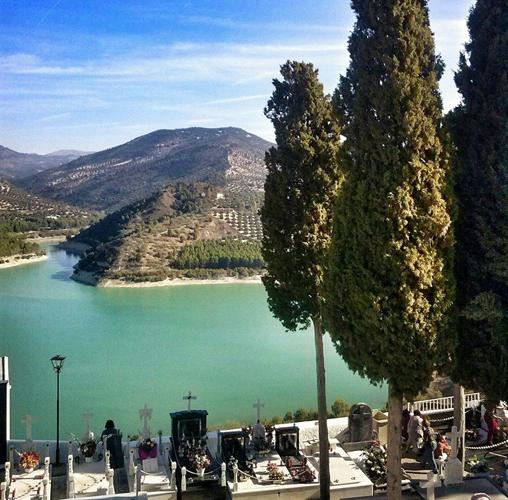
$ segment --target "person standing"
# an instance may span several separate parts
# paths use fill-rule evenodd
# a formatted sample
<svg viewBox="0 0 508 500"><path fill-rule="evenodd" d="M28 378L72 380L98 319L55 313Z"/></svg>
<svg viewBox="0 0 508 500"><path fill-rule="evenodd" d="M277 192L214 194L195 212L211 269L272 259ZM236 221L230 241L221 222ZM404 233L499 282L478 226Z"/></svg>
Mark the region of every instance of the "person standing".
<svg viewBox="0 0 508 500"><path fill-rule="evenodd" d="M435 459L435 451L437 447L434 430L430 427L430 421L428 417L424 417L423 422L423 465L425 468L428 464L432 467L432 471L434 474L438 474L437 465Z"/></svg>
<svg viewBox="0 0 508 500"><path fill-rule="evenodd" d="M415 410L409 421L408 428L408 446L413 448L416 453L421 447L423 443L423 426L422 428L423 420L421 414L419 410Z"/></svg>

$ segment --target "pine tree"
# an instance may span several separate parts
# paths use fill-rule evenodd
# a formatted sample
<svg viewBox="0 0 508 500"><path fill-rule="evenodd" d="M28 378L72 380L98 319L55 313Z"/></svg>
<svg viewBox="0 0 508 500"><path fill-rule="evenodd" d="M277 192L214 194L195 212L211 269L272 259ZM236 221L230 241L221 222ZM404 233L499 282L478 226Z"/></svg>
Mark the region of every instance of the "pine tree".
<svg viewBox="0 0 508 500"><path fill-rule="evenodd" d="M470 41L466 45L466 54L461 54L458 71L455 80L463 99L462 104L448 117L456 147L456 193L458 202L456 267L459 345L458 343L456 378L466 386L482 390L491 400L508 399L508 0L478 0L468 19Z"/></svg>
<svg viewBox="0 0 508 500"><path fill-rule="evenodd" d="M337 156L340 140L339 127L333 115L331 100L324 95L322 86L318 79L318 73L311 64L288 62L281 67L282 80L273 80L275 89L264 112L274 125L277 147L273 147L267 152L266 161L268 172L265 184L265 202L261 212L263 231L262 251L267 270L263 280L267 292L270 310L282 323L286 329L293 331L313 325L315 342L320 444L320 499L327 499L330 494L327 418L323 345L323 331L320 310L320 291L323 274L323 261L329 248L332 206L339 184L340 176L337 163Z"/></svg>
<svg viewBox="0 0 508 500"><path fill-rule="evenodd" d="M433 370L447 362L453 340L446 329L453 292L451 253L453 241L447 198L448 182L447 177L448 159L440 140L441 102L437 86L443 67L434 50L426 0L352 0L352 6L358 18L349 40L351 63L335 95L335 101L344 121L345 182L337 200L329 267L325 280L325 319L338 351L352 369L376 383L389 382L388 495L390 499L400 498L401 460L400 444L402 403L403 395L409 399L429 385Z"/></svg>

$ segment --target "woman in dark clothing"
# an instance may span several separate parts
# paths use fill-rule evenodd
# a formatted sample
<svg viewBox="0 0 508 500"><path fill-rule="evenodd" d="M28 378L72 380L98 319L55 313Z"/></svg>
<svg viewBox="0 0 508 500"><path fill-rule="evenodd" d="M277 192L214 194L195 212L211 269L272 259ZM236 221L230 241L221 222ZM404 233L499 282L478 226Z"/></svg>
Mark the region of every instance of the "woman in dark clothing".
<svg viewBox="0 0 508 500"><path fill-rule="evenodd" d="M105 429L101 432L101 439L104 443L104 451L110 451L110 466L115 469L123 467L123 457L121 440L122 436L120 432L115 427L113 420L108 420L105 425Z"/></svg>
<svg viewBox="0 0 508 500"><path fill-rule="evenodd" d="M408 425L411 417L410 413L408 409L404 409L402 413L401 430L402 437L407 441L409 437L408 430Z"/></svg>
<svg viewBox="0 0 508 500"><path fill-rule="evenodd" d="M101 441L103 440L104 436L108 436L113 435L118 433L118 429L115 429L115 425L113 421L111 420L107 420L105 424L105 427L101 434Z"/></svg>
<svg viewBox="0 0 508 500"><path fill-rule="evenodd" d="M428 417L424 417L423 424L423 466L426 467L428 463L432 467L432 471L434 474L438 474L437 466L434 455L437 445L435 438L435 434L433 430L430 425L430 421Z"/></svg>

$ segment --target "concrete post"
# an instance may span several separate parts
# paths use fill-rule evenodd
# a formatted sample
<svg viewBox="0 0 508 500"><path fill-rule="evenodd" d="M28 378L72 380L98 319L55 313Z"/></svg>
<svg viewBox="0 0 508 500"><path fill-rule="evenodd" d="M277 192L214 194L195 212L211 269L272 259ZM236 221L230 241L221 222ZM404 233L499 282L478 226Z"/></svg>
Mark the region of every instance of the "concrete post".
<svg viewBox="0 0 508 500"><path fill-rule="evenodd" d="M49 482L48 478L44 477L43 481L43 492L42 496L43 500L49 500L50 495L49 494Z"/></svg>
<svg viewBox="0 0 508 500"><path fill-rule="evenodd" d="M186 480L186 476L187 472L186 467L182 467L181 471L182 475L181 480L181 490L182 492L186 491L187 487Z"/></svg>
<svg viewBox="0 0 508 500"><path fill-rule="evenodd" d="M107 494L109 495L113 495L115 494L114 483L114 470L110 468L107 473L106 477L108 481L108 487Z"/></svg>
<svg viewBox="0 0 508 500"><path fill-rule="evenodd" d="M238 491L238 467L236 463L235 464L233 467L233 476L234 474L233 483L233 490L234 492Z"/></svg>
<svg viewBox="0 0 508 500"><path fill-rule="evenodd" d="M67 498L74 498L75 496L74 471L73 473L73 456L69 454L68 458L67 469Z"/></svg>
<svg viewBox="0 0 508 500"><path fill-rule="evenodd" d="M221 486L224 487L226 486L226 465L224 461L221 465Z"/></svg>
<svg viewBox="0 0 508 500"><path fill-rule="evenodd" d="M172 462L171 465L171 471L170 486L170 490L175 490L175 486L176 470L176 462Z"/></svg>

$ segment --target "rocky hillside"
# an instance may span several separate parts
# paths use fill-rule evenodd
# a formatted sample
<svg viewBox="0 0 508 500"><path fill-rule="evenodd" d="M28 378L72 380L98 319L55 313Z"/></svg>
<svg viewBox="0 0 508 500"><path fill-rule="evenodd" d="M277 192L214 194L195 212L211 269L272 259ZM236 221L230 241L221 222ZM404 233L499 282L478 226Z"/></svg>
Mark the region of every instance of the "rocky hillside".
<svg viewBox="0 0 508 500"><path fill-rule="evenodd" d="M79 157L88 153L72 150L66 150L58 151L44 155L21 153L5 147L0 146L0 179L13 180L19 179L36 174L45 170L56 167L69 162Z"/></svg>
<svg viewBox="0 0 508 500"><path fill-rule="evenodd" d="M68 229L76 229L84 227L98 219L98 215L73 206L45 199L16 187L9 182L0 180L0 226L11 232L36 232L42 235L54 234L58 232L64 232Z"/></svg>
<svg viewBox="0 0 508 500"><path fill-rule="evenodd" d="M170 183L183 182L206 182L223 188L222 196L238 199L262 193L265 174L264 153L272 145L268 142L237 128L190 128L171 130L158 130L116 147L80 158L58 168L50 169L25 180L22 185L28 189L43 196L91 209L113 211L136 200L146 197Z"/></svg>
<svg viewBox="0 0 508 500"><path fill-rule="evenodd" d="M130 204L108 215L102 220L82 231L62 246L69 248L88 248L77 265L74 275L76 279L91 284L106 284L114 280L123 282L159 281L169 278L185 277L190 278L212 278L228 276L243 277L259 273L263 263L261 259L258 228L253 222L253 228L233 210L217 209L217 199L221 189L211 184L201 183L186 184L178 183L139 201Z"/></svg>

